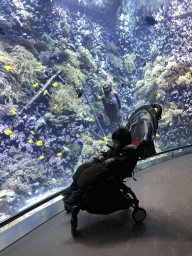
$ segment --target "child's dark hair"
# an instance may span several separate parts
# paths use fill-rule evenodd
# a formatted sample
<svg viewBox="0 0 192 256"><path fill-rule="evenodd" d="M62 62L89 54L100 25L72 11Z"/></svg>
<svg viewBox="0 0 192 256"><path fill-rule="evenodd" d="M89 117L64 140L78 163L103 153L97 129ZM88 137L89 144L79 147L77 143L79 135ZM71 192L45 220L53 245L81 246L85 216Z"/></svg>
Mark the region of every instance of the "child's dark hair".
<svg viewBox="0 0 192 256"><path fill-rule="evenodd" d="M115 131L113 132L112 136L112 140L114 140L118 141L123 145L127 145L132 143L132 139L131 134L128 129L124 128L125 127L121 127L119 128Z"/></svg>

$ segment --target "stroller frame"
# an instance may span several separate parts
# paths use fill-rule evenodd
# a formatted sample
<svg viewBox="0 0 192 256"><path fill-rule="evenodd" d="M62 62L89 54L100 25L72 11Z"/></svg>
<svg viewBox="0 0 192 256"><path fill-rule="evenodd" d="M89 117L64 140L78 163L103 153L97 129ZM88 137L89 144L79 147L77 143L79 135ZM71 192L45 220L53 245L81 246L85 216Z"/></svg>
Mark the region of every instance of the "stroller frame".
<svg viewBox="0 0 192 256"><path fill-rule="evenodd" d="M108 185L111 186L111 191L107 185L107 190L106 188L106 184L98 186L98 181L96 187L94 182L86 191L80 201L75 205L70 207L64 204L64 208L69 213L72 209L71 224L71 232L73 237L81 235L78 231L77 233L78 221L77 216L80 210L85 210L90 213L106 215L120 210L125 210L131 207L135 208L132 214L133 220L137 223L141 223L146 217L146 211L142 208L139 207L139 201L133 191L128 187L123 183L125 183L124 179L128 177L132 177L132 172L129 176L118 178L120 177L114 176L109 178L104 181ZM136 165L139 158L144 159L155 155L156 153L153 141L156 135L156 132L158 128L158 122L161 118L162 110L161 106L158 104L152 104L148 105L145 105L136 110L132 117L130 119L125 127L131 132L132 138L132 144L136 145L143 140L147 143L147 147L143 150L135 163L131 166L134 176L134 169ZM104 188L106 189L103 193L102 189ZM98 193L101 193L101 197L99 197ZM145 116L140 114L145 113ZM158 110L154 111L156 107ZM98 190L101 188L101 191ZM112 198L112 201L109 200Z"/></svg>
<svg viewBox="0 0 192 256"><path fill-rule="evenodd" d="M105 209L99 213L98 214L108 215L109 214L120 210L124 210L128 209L131 207L135 208L132 214L132 216L133 220L137 223L141 223L146 217L146 211L142 208L139 207L139 201L134 193L129 186L128 188L124 183L126 182L123 180L118 179L116 178L118 177L114 176L106 180L109 186L115 187L120 190L118 191L121 193L121 197L125 197L122 203L120 202L118 206L111 207L111 209L107 211L105 211ZM90 186L84 195L81 201L75 205L70 207L64 204L64 207L67 212L70 212L72 209L71 220L71 233L73 237L76 237L81 235L81 233L77 231L78 224L78 220L77 216L80 211L81 210L85 210L89 212L90 213L95 213L94 209L90 211L86 206L90 200L91 199L91 195L90 195L93 191L97 193L98 192L98 188L94 188L94 186ZM95 208L99 207L100 206L96 205ZM120 200L119 198L116 200Z"/></svg>

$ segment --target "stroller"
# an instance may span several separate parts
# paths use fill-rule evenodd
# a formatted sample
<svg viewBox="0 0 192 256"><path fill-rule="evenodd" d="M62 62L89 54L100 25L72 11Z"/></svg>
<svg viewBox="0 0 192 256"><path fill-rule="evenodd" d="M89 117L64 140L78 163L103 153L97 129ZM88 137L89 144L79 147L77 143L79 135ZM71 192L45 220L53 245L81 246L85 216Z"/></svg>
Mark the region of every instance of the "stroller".
<svg viewBox="0 0 192 256"><path fill-rule="evenodd" d="M78 221L77 216L80 210L85 210L89 213L107 215L114 212L121 210L125 210L132 206L134 209L132 215L133 220L137 223L141 223L146 217L146 211L142 208L139 207L139 201L136 196L131 189L124 184L125 183L124 179L128 177L132 177L132 171L134 174L134 169L136 165L139 158L144 159L148 157L154 156L156 153L153 141L155 139L156 133L158 126L158 121L161 117L162 109L160 105L156 104L152 104L143 106L136 110L128 122L125 127L131 132L132 138L132 143L138 147L139 145L144 144L144 150L136 157L134 161L129 168L128 172L129 174L125 177L113 176L104 181L94 181L94 183L89 186L82 198L76 205L70 207L64 204L64 208L69 213L72 209L71 226L71 231L73 238L81 234L77 230L78 225ZM157 112L154 108L158 108ZM133 173L133 179L135 180ZM110 148L112 147L108 145Z"/></svg>

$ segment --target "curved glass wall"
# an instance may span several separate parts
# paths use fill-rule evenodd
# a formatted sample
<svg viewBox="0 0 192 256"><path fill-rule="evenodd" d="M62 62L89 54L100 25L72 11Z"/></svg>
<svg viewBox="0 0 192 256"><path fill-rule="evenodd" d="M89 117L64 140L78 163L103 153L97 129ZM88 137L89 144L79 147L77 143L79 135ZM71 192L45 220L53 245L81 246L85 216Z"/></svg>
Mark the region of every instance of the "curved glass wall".
<svg viewBox="0 0 192 256"><path fill-rule="evenodd" d="M155 141L156 153L192 144L191 130L192 118L192 102L191 95L192 75L191 56L192 18L191 1L187 1L97 0L62 0L41 1L35 0L2 0L0 14L0 169L0 223L29 206L53 194L62 190L71 184L73 175L78 166L91 160L98 151L108 149L105 143L111 143L111 133L120 126L124 126L135 110L143 105L154 103L161 104L163 111ZM113 91L117 92L120 101L112 99L112 107L109 111L103 99L104 95L103 86L105 82L111 83Z"/></svg>

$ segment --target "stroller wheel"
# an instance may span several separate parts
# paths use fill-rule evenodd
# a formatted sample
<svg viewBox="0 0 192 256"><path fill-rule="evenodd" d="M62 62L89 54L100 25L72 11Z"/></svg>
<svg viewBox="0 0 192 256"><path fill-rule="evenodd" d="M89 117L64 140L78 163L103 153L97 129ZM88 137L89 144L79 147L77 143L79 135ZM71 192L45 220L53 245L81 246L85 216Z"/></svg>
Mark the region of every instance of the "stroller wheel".
<svg viewBox="0 0 192 256"><path fill-rule="evenodd" d="M64 204L64 207L67 212L70 212L71 211L73 206L71 206L71 207Z"/></svg>
<svg viewBox="0 0 192 256"><path fill-rule="evenodd" d="M133 220L137 223L141 223L146 217L146 211L142 208L138 208L134 210L132 214L132 216Z"/></svg>

